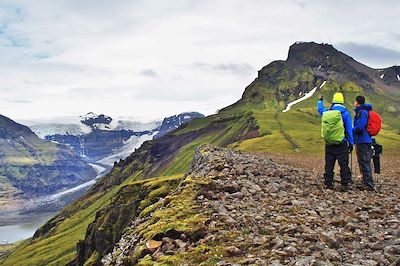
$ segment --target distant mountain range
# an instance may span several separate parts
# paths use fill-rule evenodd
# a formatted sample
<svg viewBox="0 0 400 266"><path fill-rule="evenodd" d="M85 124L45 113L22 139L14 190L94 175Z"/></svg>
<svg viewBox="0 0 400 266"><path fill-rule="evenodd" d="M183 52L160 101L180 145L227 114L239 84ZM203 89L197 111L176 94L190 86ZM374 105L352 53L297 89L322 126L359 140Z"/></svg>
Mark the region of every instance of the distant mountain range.
<svg viewBox="0 0 400 266"><path fill-rule="evenodd" d="M147 122L145 123L132 120L125 119L121 119L115 120L110 117L111 121L106 123L96 123L92 122L96 120L95 116L96 117L102 116L109 117L104 115L98 115L91 112L87 114L80 116L76 123L66 122L60 117L60 121L44 122L36 122L28 121L28 126L40 137L44 139L47 136L59 134L60 135L76 135L74 136L82 135L90 133L93 129L112 130L124 130L137 132L146 131L150 131L160 126L163 121L159 121ZM94 119L88 119L91 115ZM98 117L97 121L101 121ZM70 117L69 120L73 120ZM84 121L79 121L82 119ZM97 128L100 126L102 128Z"/></svg>
<svg viewBox="0 0 400 266"><path fill-rule="evenodd" d="M188 122L196 118L201 118L205 116L196 112L188 112L165 118L163 122L141 123L133 121L121 120L116 121L109 116L102 114L96 114L92 112L79 117L83 125L67 125L64 127L54 127L54 124L47 125L45 124L35 126L35 130L42 132L50 132L55 129L61 129L60 133L45 135L44 139L66 145L73 149L79 155L84 156L91 161L95 161L108 158L105 162L109 165L113 165L112 158L116 161L123 159L138 148L138 144L146 140L160 137ZM75 134L71 133L77 126L81 130L75 130Z"/></svg>

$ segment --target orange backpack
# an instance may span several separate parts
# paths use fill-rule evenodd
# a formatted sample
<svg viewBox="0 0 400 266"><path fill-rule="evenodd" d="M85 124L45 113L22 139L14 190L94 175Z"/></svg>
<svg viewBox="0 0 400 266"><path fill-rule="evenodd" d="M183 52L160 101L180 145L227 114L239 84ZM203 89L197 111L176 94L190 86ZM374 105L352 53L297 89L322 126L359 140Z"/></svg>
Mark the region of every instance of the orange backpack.
<svg viewBox="0 0 400 266"><path fill-rule="evenodd" d="M370 136L375 136L378 134L382 127L382 120L378 113L377 113L373 111L369 111L368 114L368 119L367 130Z"/></svg>

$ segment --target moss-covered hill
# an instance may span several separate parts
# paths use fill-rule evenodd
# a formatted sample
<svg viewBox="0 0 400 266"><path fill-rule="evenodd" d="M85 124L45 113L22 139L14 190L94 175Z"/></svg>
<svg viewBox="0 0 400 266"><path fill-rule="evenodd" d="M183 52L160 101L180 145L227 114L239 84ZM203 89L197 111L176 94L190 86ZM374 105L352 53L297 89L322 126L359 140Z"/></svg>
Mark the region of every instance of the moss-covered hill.
<svg viewBox="0 0 400 266"><path fill-rule="evenodd" d="M94 178L96 174L93 168L68 148L51 142L42 140L27 127L17 123L4 116L0 115L0 181L0 191L8 185L28 195L46 195L58 190L74 186Z"/></svg>
<svg viewBox="0 0 400 266"><path fill-rule="evenodd" d="M301 43L291 46L287 60L273 62L259 71L258 78L246 88L241 100L216 114L202 119L196 119L159 139L144 143L141 148L116 166L81 198L66 208L37 231L34 237L22 243L2 262L6 265L63 265L67 263L81 265L97 265L103 257L112 252L122 235L132 232L132 222L137 221L141 224L152 213L157 213L156 220L152 219L157 230L150 224L136 232L140 237L137 241L153 239L157 241L170 232L184 233L190 241L199 240L202 236L199 232L207 218L202 215L193 200L198 190L206 180L188 180L184 185L183 198L165 197L182 186L182 178L189 169L196 147L206 144L240 150L282 153L306 153L318 154L322 153L324 145L320 135L320 120L315 110L316 102L322 92L328 100L338 89L344 93L347 107L351 107L354 97L359 94L365 94L368 100L373 103L384 118L385 125L377 140L385 146L386 153L395 152L400 146L400 113L398 96L400 89L400 81L380 79L380 71L369 68L336 50L332 46L312 43ZM310 98L294 106L287 112L283 113L287 103L299 98L317 86L317 92ZM136 253L130 255L131 264L143 257L151 264L142 243ZM205 251L195 249L195 254L189 255L195 257ZM215 160L216 167L225 168ZM218 252L214 254L219 256L227 254ZM180 216L181 211L186 215ZM160 211L153 212L161 207Z"/></svg>

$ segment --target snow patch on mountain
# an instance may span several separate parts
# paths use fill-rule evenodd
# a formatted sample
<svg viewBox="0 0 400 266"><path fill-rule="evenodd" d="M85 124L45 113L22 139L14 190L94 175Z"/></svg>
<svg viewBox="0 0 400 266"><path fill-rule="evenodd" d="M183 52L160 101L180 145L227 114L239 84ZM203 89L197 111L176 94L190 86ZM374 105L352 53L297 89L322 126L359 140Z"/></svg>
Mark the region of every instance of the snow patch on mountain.
<svg viewBox="0 0 400 266"><path fill-rule="evenodd" d="M398 74L397 77L398 81L400 81L400 76Z"/></svg>
<svg viewBox="0 0 400 266"><path fill-rule="evenodd" d="M90 112L85 115L83 115L79 116L81 121L84 121L92 119L96 119L98 116L98 115L92 112Z"/></svg>
<svg viewBox="0 0 400 266"><path fill-rule="evenodd" d="M386 74L383 74L379 76L381 77L379 78L383 79L385 75Z"/></svg>
<svg viewBox="0 0 400 266"><path fill-rule="evenodd" d="M302 97L292 102L288 103L287 107L281 112L286 112L290 110L292 106L305 100L313 96L313 95L316 91L318 87L318 86L315 86L311 91L307 93ZM321 89L326 83L326 81L324 81L319 87Z"/></svg>

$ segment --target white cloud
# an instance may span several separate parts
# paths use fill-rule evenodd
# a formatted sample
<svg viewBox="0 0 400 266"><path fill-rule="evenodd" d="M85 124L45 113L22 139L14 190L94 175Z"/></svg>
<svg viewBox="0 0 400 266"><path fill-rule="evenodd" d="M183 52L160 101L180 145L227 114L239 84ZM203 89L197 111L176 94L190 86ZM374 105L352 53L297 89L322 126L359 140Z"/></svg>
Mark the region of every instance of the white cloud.
<svg viewBox="0 0 400 266"><path fill-rule="evenodd" d="M248 1L231 0L207 1L183 0L162 1L149 0L143 1L119 0L113 1L85 0L34 1L22 0L10 1L0 0L0 86L2 113L13 118L30 119L41 117L83 114L91 111L113 115L147 117L151 119L190 110L211 113L239 99L244 89L258 75L256 70L273 60L285 59L289 45L298 40L325 42L336 44L351 43L363 46L374 45L378 39L381 50L400 51L399 30L393 23L400 12L399 1L310 1L302 0L264 1L260 0ZM360 53L357 59L376 67L384 66L387 61L369 57L367 53Z"/></svg>

